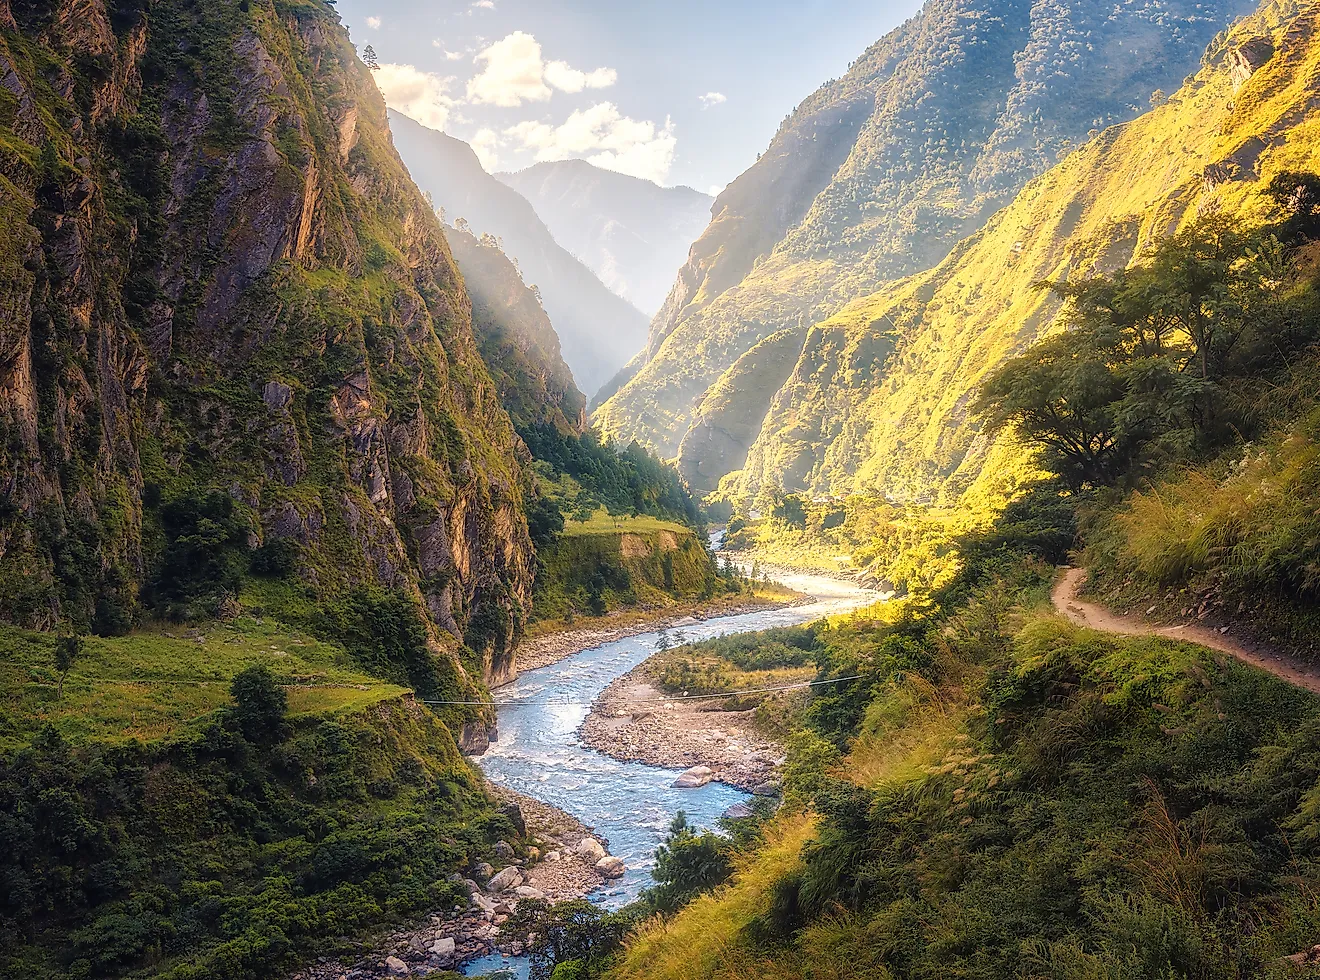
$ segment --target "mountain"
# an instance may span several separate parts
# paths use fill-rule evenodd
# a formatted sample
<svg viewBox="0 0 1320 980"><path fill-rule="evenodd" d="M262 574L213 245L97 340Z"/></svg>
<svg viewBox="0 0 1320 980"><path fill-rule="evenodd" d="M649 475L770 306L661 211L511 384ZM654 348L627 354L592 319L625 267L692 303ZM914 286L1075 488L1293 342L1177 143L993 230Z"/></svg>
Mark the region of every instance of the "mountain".
<svg viewBox="0 0 1320 980"><path fill-rule="evenodd" d="M721 375L761 340L783 330L805 331L883 283L931 267L1015 196L1022 186L1100 128L1138 115L1156 89L1175 89L1214 35L1249 5L1243 0L1144 2L1116 5L1030 3L1025 0L929 0L920 13L865 51L842 78L826 83L791 112L759 160L716 198L711 224L695 244L651 330L646 349L628 367L629 378L596 412L603 432L619 440L639 439L667 457L679 456L685 477L706 490L739 466L749 445L702 416L702 401ZM685 435L699 428L687 450L679 453Z"/></svg>
<svg viewBox="0 0 1320 980"><path fill-rule="evenodd" d="M1320 128L1320 109L1312 82L1314 16L1281 17L1292 4L1275 4L1210 44L1200 69L1167 101L1130 123L1111 127L1038 179L934 269L891 285L811 327L769 406L742 473L731 479L730 493L745 498L767 485L824 492L864 491L912 500L1012 484L1016 449L981 436L967 409L978 383L1006 359L1059 326L1060 299L1034 284L1115 271L1138 259L1152 243L1206 210L1219 208L1255 221L1266 217L1262 189L1278 171L1320 171L1315 137ZM710 415L714 427L722 426L718 406Z"/></svg>
<svg viewBox="0 0 1320 980"><path fill-rule="evenodd" d="M522 508L525 456L472 334L471 304L438 221L394 151L383 101L330 6L316 0L108 5L102 0L13 5L0 0L0 75L5 79L0 264L0 486L0 609L10 622L122 633L147 609L167 617L229 615L251 603L314 625L388 606L391 593L424 610L442 675L462 680L461 643L482 656L473 666L491 681L506 677L531 593L533 553Z"/></svg>
<svg viewBox="0 0 1320 980"><path fill-rule="evenodd" d="M685 186L663 188L650 181L600 169L581 159L539 163L520 171L494 175L527 198L561 244L587 264L608 287L650 316L660 309L677 271L687 259L689 248L708 225L713 198Z"/></svg>
<svg viewBox="0 0 1320 980"><path fill-rule="evenodd" d="M419 187L445 212L446 220L477 235L492 234L518 267L526 284L536 286L561 342L564 359L572 369L577 385L589 395L606 382L644 345L647 328L646 316L603 284L589 268L560 245L526 199L485 172L472 149L462 141L423 126L393 110L389 116L395 144Z"/></svg>
<svg viewBox="0 0 1320 980"><path fill-rule="evenodd" d="M582 432L586 402L560 352L560 342L535 290L524 284L516 267L492 238L480 239L448 226L444 231L472 301L472 327L479 349L495 383L501 402L519 431L534 425L550 425L564 434Z"/></svg>

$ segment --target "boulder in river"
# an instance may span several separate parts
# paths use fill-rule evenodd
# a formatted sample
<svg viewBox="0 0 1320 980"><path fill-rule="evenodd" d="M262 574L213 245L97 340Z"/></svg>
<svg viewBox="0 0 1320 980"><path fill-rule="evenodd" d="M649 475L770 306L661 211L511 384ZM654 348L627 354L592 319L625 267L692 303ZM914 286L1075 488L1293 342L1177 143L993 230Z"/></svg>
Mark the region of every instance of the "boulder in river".
<svg viewBox="0 0 1320 980"><path fill-rule="evenodd" d="M501 892L516 887L522 883L523 876L520 870L511 866L503 869L494 875L490 880L488 887L490 892Z"/></svg>
<svg viewBox="0 0 1320 980"><path fill-rule="evenodd" d="M705 765L697 765L683 772L671 785L676 788L696 788L704 786L714 779L714 771Z"/></svg>
<svg viewBox="0 0 1320 980"><path fill-rule="evenodd" d="M626 870L625 864L621 858L607 855L596 862L595 868L604 878L617 878L623 876Z"/></svg>
<svg viewBox="0 0 1320 980"><path fill-rule="evenodd" d="M574 849L575 853L581 858L593 866L607 854L603 846L598 841L591 837L585 837Z"/></svg>

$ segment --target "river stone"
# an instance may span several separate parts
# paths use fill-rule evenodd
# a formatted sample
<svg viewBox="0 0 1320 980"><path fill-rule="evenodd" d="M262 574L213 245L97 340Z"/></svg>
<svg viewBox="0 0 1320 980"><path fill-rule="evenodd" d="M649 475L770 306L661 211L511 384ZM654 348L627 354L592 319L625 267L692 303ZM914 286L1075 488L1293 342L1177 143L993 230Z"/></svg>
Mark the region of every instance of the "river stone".
<svg viewBox="0 0 1320 980"><path fill-rule="evenodd" d="M501 892L518 886L523 880L523 876L520 870L513 866L505 868L493 876L490 880L488 887L491 892Z"/></svg>
<svg viewBox="0 0 1320 980"><path fill-rule="evenodd" d="M456 943L454 938L450 937L444 937L436 940L432 946L431 951L434 955L442 957L451 957L455 954L456 948Z"/></svg>
<svg viewBox="0 0 1320 980"><path fill-rule="evenodd" d="M682 773L671 785L676 788L697 788L707 785L714 777L714 771L705 765L699 765L690 768Z"/></svg>
<svg viewBox="0 0 1320 980"><path fill-rule="evenodd" d="M575 853L581 858L593 865L607 855L603 846L595 839L591 837L585 837L574 849Z"/></svg>
<svg viewBox="0 0 1320 980"><path fill-rule="evenodd" d="M626 870L624 862L621 858L614 856L605 856L595 863L595 868L606 878L617 878L623 876Z"/></svg>

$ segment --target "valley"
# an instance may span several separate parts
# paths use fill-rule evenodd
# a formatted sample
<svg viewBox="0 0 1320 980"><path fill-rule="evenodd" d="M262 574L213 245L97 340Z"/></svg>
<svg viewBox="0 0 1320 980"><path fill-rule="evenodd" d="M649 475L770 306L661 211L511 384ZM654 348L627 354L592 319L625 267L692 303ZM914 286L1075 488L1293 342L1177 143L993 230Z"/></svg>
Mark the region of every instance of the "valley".
<svg viewBox="0 0 1320 980"><path fill-rule="evenodd" d="M545 980L1000 980L1290 980L1320 975L1320 9L1312 0L1139 0L1117 5L956 0L814 8L737 0L692 14L660 5L382 0L0 0L0 980L320 980L476 976Z"/></svg>

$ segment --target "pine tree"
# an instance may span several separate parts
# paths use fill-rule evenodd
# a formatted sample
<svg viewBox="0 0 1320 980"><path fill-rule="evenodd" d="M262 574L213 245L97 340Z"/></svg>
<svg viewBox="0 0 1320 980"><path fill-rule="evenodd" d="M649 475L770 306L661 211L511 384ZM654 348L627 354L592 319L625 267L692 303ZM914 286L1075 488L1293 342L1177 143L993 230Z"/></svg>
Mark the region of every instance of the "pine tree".
<svg viewBox="0 0 1320 980"><path fill-rule="evenodd" d="M378 57L372 45L368 44L364 49L362 53L361 58L366 67L373 71L378 71L380 68Z"/></svg>

